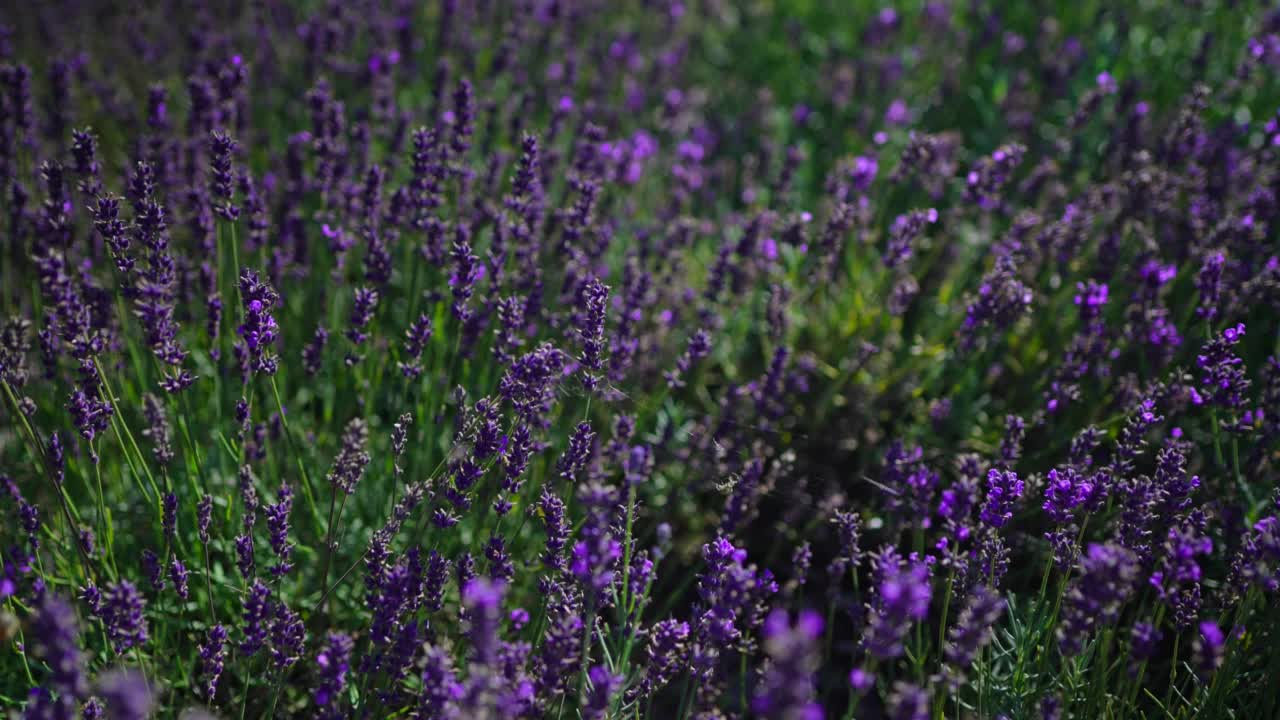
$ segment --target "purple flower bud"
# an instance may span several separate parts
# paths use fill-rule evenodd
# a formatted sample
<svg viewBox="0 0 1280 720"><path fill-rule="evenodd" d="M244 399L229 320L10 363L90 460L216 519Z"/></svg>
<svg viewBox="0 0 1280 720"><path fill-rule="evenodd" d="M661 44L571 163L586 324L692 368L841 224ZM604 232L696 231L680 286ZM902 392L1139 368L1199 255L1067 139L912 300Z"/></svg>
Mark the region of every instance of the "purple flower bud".
<svg viewBox="0 0 1280 720"><path fill-rule="evenodd" d="M751 709L762 717L779 719L806 718L818 719L824 715L817 698L815 676L820 664L821 640L823 624L821 616L811 610L802 611L792 627L786 610L778 608L772 611L766 619L763 627L765 651L769 659L769 663L751 701Z"/></svg>
<svg viewBox="0 0 1280 720"><path fill-rule="evenodd" d="M173 582L176 594L184 601L189 599L188 579L189 573L184 564L175 556L171 560L169 570L170 578Z"/></svg>
<svg viewBox="0 0 1280 720"><path fill-rule="evenodd" d="M346 686L346 676L350 666L350 658L354 643L350 636L340 632L329 632L326 643L316 655L316 666L321 679L312 693L317 705L326 707L339 698Z"/></svg>
<svg viewBox="0 0 1280 720"><path fill-rule="evenodd" d="M218 683L222 674L227 656L226 645L228 638L228 633L225 627L221 625L214 625L207 633L205 642L198 647L199 663L199 675L201 679L200 689L202 696L211 703L217 692Z"/></svg>
<svg viewBox="0 0 1280 720"><path fill-rule="evenodd" d="M993 528L1002 528L1012 517L1012 509L1025 490L1025 484L1013 471L992 469L988 472L987 499L980 513L981 521Z"/></svg>
<svg viewBox="0 0 1280 720"><path fill-rule="evenodd" d="M130 669L113 670L98 678L95 688L96 695L101 698L106 708L107 715L114 720L145 720L150 717L154 701L150 684L140 671Z"/></svg>
<svg viewBox="0 0 1280 720"><path fill-rule="evenodd" d="M903 641L912 623L922 621L927 614L932 592L929 569L925 563L914 560L905 563L891 547L885 547L875 558L876 591L870 609L871 615L863 637L864 646L872 656L881 659L891 659L903 655Z"/></svg>
<svg viewBox="0 0 1280 720"><path fill-rule="evenodd" d="M1225 653L1226 637L1219 625L1215 622L1207 620L1199 623L1199 633L1193 642L1193 665L1202 680L1206 680L1212 676L1223 663Z"/></svg>
<svg viewBox="0 0 1280 720"><path fill-rule="evenodd" d="M347 425L343 433L341 447L328 474L328 480L333 486L349 495L353 493L371 459L366 449L368 440L368 426L362 418L353 418Z"/></svg>
<svg viewBox="0 0 1280 720"><path fill-rule="evenodd" d="M243 633L244 637L239 646L241 653L248 656L252 656L260 650L267 641L269 631L271 590L260 581L255 580L243 602Z"/></svg>
<svg viewBox="0 0 1280 720"><path fill-rule="evenodd" d="M1091 544L1081 564L1081 576L1070 586L1064 599L1062 617L1057 633L1060 648L1064 655L1072 656L1080 652L1088 634L1098 627L1112 624L1116 621L1122 604L1133 591L1139 570L1138 558L1132 551L1114 544Z"/></svg>

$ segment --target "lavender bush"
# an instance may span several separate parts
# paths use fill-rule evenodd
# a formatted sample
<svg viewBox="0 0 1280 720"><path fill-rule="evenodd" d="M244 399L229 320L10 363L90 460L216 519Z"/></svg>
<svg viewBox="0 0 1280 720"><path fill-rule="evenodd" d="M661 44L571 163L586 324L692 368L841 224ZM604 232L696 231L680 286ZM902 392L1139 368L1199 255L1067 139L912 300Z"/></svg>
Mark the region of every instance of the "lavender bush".
<svg viewBox="0 0 1280 720"><path fill-rule="evenodd" d="M1280 11L1252 3L905 3L546 0L201 3L178 0L140 8L66 0L8 8L0 17L0 514L0 706L19 717L622 718L1280 718L1280 113Z"/></svg>

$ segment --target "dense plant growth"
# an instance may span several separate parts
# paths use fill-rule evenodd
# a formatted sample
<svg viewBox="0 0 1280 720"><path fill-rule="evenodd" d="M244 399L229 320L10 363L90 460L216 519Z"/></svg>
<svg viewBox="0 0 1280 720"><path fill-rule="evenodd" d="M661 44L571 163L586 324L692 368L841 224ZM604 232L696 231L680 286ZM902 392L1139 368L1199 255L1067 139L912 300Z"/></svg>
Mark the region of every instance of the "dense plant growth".
<svg viewBox="0 0 1280 720"><path fill-rule="evenodd" d="M24 717L587 718L1280 718L1280 333L1280 12L1246 2L1017 3L935 0L882 7L838 0L489 0L203 3L175 0L133 10L93 1L10 5L0 17L0 515L0 705Z"/></svg>

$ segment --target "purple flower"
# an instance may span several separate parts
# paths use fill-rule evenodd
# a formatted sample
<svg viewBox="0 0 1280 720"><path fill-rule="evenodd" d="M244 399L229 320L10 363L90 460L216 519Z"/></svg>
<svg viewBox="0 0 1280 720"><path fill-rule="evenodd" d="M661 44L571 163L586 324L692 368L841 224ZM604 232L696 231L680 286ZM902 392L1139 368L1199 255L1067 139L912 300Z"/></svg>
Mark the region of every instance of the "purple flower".
<svg viewBox="0 0 1280 720"><path fill-rule="evenodd" d="M556 467L557 474L562 478L570 482L574 482L578 474L587 462L592 452L595 435L589 422L584 421L578 424L569 439L568 446L557 462Z"/></svg>
<svg viewBox="0 0 1280 720"><path fill-rule="evenodd" d="M366 449L368 440L368 426L362 418L353 418L347 425L343 432L341 447L328 474L328 480L337 489L351 496L371 459Z"/></svg>
<svg viewBox="0 0 1280 720"><path fill-rule="evenodd" d="M153 441L152 455L161 467L167 466L173 458L172 439L167 416L164 406L154 394L146 393L143 397L143 413L148 423L148 427L142 430L142 435ZM170 513L176 511L176 496L168 492L164 498L164 526L166 537L172 539L173 528L170 523L173 517ZM173 509L168 503L173 502Z"/></svg>
<svg viewBox="0 0 1280 720"><path fill-rule="evenodd" d="M349 320L349 328L346 333L347 338L355 345L361 345L369 338L365 331L372 320L379 301L379 293L376 289L365 287L355 288L351 313Z"/></svg>
<svg viewBox="0 0 1280 720"><path fill-rule="evenodd" d="M888 506L892 511L901 511L901 516L909 521L920 523L924 527L928 527L930 520L929 509L940 480L939 474L924 463L922 447L907 447L900 440L895 440L885 453L880 482L889 495Z"/></svg>
<svg viewBox="0 0 1280 720"><path fill-rule="evenodd" d="M244 600L243 609L243 633L244 637L239 646L240 652L247 656L255 655L267 642L269 630L271 590L260 581L255 581Z"/></svg>
<svg viewBox="0 0 1280 720"><path fill-rule="evenodd" d="M875 675L862 668L855 668L850 672L848 680L852 689L860 695L865 695L875 684Z"/></svg>
<svg viewBox="0 0 1280 720"><path fill-rule="evenodd" d="M148 548L142 551L140 560L144 572L147 576L150 584L157 593L164 590L165 586L164 573L159 556L152 549Z"/></svg>
<svg viewBox="0 0 1280 720"><path fill-rule="evenodd" d="M515 573L515 567L505 547L505 543L502 537L498 535L492 535L484 549L484 553L490 564L489 574L494 581L510 581Z"/></svg>
<svg viewBox="0 0 1280 720"><path fill-rule="evenodd" d="M1055 468L1050 470L1045 481L1045 498L1042 507L1054 523L1063 524L1071 521L1073 511L1087 504L1095 494L1094 485L1086 478L1078 473L1071 467L1061 469Z"/></svg>
<svg viewBox="0 0 1280 720"><path fill-rule="evenodd" d="M464 688L457 680L449 652L439 647L428 647L425 653L425 661L422 673L422 693L419 699L418 708L422 717L444 720L452 720L460 716L457 702L463 696Z"/></svg>
<svg viewBox="0 0 1280 720"><path fill-rule="evenodd" d="M579 359L583 372L584 387L589 391L594 390L599 382L598 374L603 368L605 317L610 288L593 277L581 291L580 305L577 314L578 322L576 328L582 349Z"/></svg>
<svg viewBox="0 0 1280 720"><path fill-rule="evenodd" d="M709 355L711 351L711 334L704 329L698 329L690 337L685 350L676 360L674 369L663 372L669 388L679 388L685 385L685 377L698 363Z"/></svg>
<svg viewBox="0 0 1280 720"><path fill-rule="evenodd" d="M228 638L228 632L224 626L219 624L210 628L206 636L206 641L198 646L199 664L199 675L201 679L200 692L207 701L212 702L216 695L219 680L223 671L227 655L226 646Z"/></svg>
<svg viewBox="0 0 1280 720"><path fill-rule="evenodd" d="M898 681L894 686L886 702L887 709L886 720L926 720L930 717L929 708L929 695L927 691L919 687L904 681Z"/></svg>
<svg viewBox="0 0 1280 720"><path fill-rule="evenodd" d="M1192 403L1198 405L1206 403L1232 411L1242 408L1246 401L1246 395L1251 383L1246 374L1243 360L1234 354L1232 348L1245 336L1245 324L1239 323L1224 330L1220 336L1205 344L1195 358L1201 375L1198 389L1190 389Z"/></svg>
<svg viewBox="0 0 1280 720"><path fill-rule="evenodd" d="M313 696L317 705L325 707L336 701L345 689L347 673L350 667L350 658L354 643L349 635L339 632L329 632L326 643L317 654L315 660L320 679L319 683L313 691Z"/></svg>
<svg viewBox="0 0 1280 720"><path fill-rule="evenodd" d="M212 517L212 497L206 493L202 497L197 506L197 524L198 536L201 542L207 545L209 541L209 529Z"/></svg>
<svg viewBox="0 0 1280 720"><path fill-rule="evenodd" d="M321 324L316 329L312 339L303 349L303 366L307 376L315 376L321 369L323 362L325 345L327 345L329 333Z"/></svg>
<svg viewBox="0 0 1280 720"><path fill-rule="evenodd" d="M876 588L873 601L869 606L870 616L863 635L863 642L867 650L873 657L886 660L901 656L904 650L903 641L912 623L922 621L927 615L932 592L929 569L925 563L914 559L905 563L892 547L886 547L874 558L875 566Z"/></svg>
<svg viewBox="0 0 1280 720"><path fill-rule="evenodd" d="M647 698L664 686L682 670L686 645L690 635L690 628L688 623L671 619L666 619L656 623L648 632L649 639L646 648L646 664L640 682L628 691L627 696L628 701Z"/></svg>
<svg viewBox="0 0 1280 720"><path fill-rule="evenodd" d="M563 553L569 533L569 526L563 501L553 493L549 486L544 485L539 501L539 508L546 530L546 550L543 556L543 563L549 570L560 571L567 569Z"/></svg>
<svg viewBox="0 0 1280 720"><path fill-rule="evenodd" d="M992 630L1005 611L1006 601L987 586L979 584L974 587L969 596L955 623L948 631L948 640L945 650L945 657L950 669L962 677L979 653L992 639Z"/></svg>
<svg viewBox="0 0 1280 720"><path fill-rule="evenodd" d="M50 669L46 689L57 693L57 699L48 694L41 695L38 701L40 709L28 707L30 717L70 718L74 716L76 701L87 694L88 688L83 655L79 646L79 630L75 612L67 602L50 592L45 592L36 608L26 635L27 650Z"/></svg>
<svg viewBox="0 0 1280 720"><path fill-rule="evenodd" d="M932 208L921 210L914 210L907 214L898 216L894 221L890 229L888 244L883 260L887 268L895 268L907 262L913 256L913 244L923 233L927 225L935 223L938 218L938 211Z"/></svg>
<svg viewBox="0 0 1280 720"><path fill-rule="evenodd" d="M1132 592L1140 569L1137 556L1131 551L1121 546L1112 544L1091 544L1081 563L1081 576L1068 588L1063 604L1062 619L1057 630L1059 646L1064 655L1073 656L1080 652L1087 637L1097 627L1110 625L1116 622L1122 605Z"/></svg>
<svg viewBox="0 0 1280 720"><path fill-rule="evenodd" d="M281 576L288 572L292 566L289 561L292 553L292 545L289 540L289 514L292 508L293 492L289 485L281 485L277 495L277 502L265 508L270 544L280 562L271 568L272 575Z"/></svg>
<svg viewBox="0 0 1280 720"><path fill-rule="evenodd" d="M1021 163L1026 152L1026 147L1016 142L998 147L990 157L983 157L966 175L965 201L976 203L981 209L990 210L999 206L1001 190Z"/></svg>
<svg viewBox="0 0 1280 720"><path fill-rule="evenodd" d="M614 488L593 483L584 487L578 496L587 514L579 535L580 539L573 547L570 571L582 585L585 593L601 595L612 584L615 573L615 565L622 555L622 545L610 534L611 514L617 503L617 494Z"/></svg>
<svg viewBox="0 0 1280 720"><path fill-rule="evenodd" d="M271 651L272 661L275 667L283 672L289 669L302 655L305 642L305 628L298 614L289 609L282 600L276 603L270 625Z"/></svg>
<svg viewBox="0 0 1280 720"><path fill-rule="evenodd" d="M449 560L434 550L429 553L428 558L423 590L423 603L428 611L439 611L443 606L443 599L444 587L448 579L450 564Z"/></svg>
<svg viewBox="0 0 1280 720"><path fill-rule="evenodd" d="M987 499L980 513L981 520L992 528L1002 528L1012 517L1012 509L1025 490L1025 482L1017 477L1013 471L992 469L988 472Z"/></svg>
<svg viewBox="0 0 1280 720"><path fill-rule="evenodd" d="M98 678L95 688L95 694L100 697L105 705L107 714L113 720L145 720L151 716L154 700L150 684L139 671L131 669L113 670Z"/></svg>
<svg viewBox="0 0 1280 720"><path fill-rule="evenodd" d="M972 347L978 342L978 330L984 326L990 325L1003 331L1030 309L1033 297L1032 290L1019 279L1013 259L1007 255L997 258L994 268L982 278L977 296L968 306L962 330L962 344L966 347Z"/></svg>
<svg viewBox="0 0 1280 720"><path fill-rule="evenodd" d="M173 582L176 594L184 601L189 599L189 594L188 581L189 573L185 566L178 557L174 556L170 561L169 572L170 578Z"/></svg>
<svg viewBox="0 0 1280 720"><path fill-rule="evenodd" d="M780 720L820 720L824 715L817 699L815 675L820 665L820 643L823 625L822 619L817 613L807 610L799 614L793 626L789 620L787 611L779 608L770 613L763 624L764 648L770 661L751 701L751 709L762 717Z"/></svg>
<svg viewBox="0 0 1280 720"><path fill-rule="evenodd" d="M1220 304L1221 300L1223 272L1226 261L1224 254L1220 251L1210 253L1204 257L1195 284L1199 294L1199 303L1196 310L1198 316L1211 321L1216 318L1222 311Z"/></svg>
<svg viewBox="0 0 1280 720"><path fill-rule="evenodd" d="M690 655L691 671L700 682L712 682L721 652L742 642L744 637L763 622L768 600L778 589L769 571L758 572L754 565L748 565L746 551L735 547L722 536L703 547L703 558L707 568L699 577L698 590L699 608L693 629L694 643Z"/></svg>
<svg viewBox="0 0 1280 720"><path fill-rule="evenodd" d="M125 579L108 586L93 612L100 619L116 653L123 654L132 648L146 643L148 639L147 623L144 615L145 602L133 584Z"/></svg>
<svg viewBox="0 0 1280 720"><path fill-rule="evenodd" d="M486 578L475 578L463 584L461 592L463 606L466 613L466 625L464 631L471 644L471 669L467 683L467 706L477 707L484 697L496 689L490 684L496 680L494 676L500 649L499 632L501 621L501 607L507 584L500 581L491 581Z"/></svg>
<svg viewBox="0 0 1280 720"><path fill-rule="evenodd" d="M1196 557L1211 555L1214 543L1204 532L1207 522L1202 511L1194 511L1188 519L1168 529L1164 545L1164 552L1148 580L1159 598L1170 606L1173 611L1175 625L1180 629L1189 628L1198 615L1200 607L1202 569Z"/></svg>
<svg viewBox="0 0 1280 720"><path fill-rule="evenodd" d="M499 385L499 391L504 400L512 405L518 418L531 425L538 427L543 425L543 419L554 403L557 384L563 373L566 359L564 353L545 343L532 351L516 359L507 370Z"/></svg>
<svg viewBox="0 0 1280 720"><path fill-rule="evenodd" d="M621 687L625 678L621 675L614 675L606 666L595 666L589 671L588 676L591 686L584 704L581 715L584 720L602 720L607 714L612 698Z"/></svg>
<svg viewBox="0 0 1280 720"><path fill-rule="evenodd" d="M237 328L238 335L242 338L252 369L273 376L279 364L273 349L279 330L272 312L280 298L271 286L261 280L254 270L243 267L239 280L244 312L242 324Z"/></svg>
<svg viewBox="0 0 1280 720"><path fill-rule="evenodd" d="M233 222L239 217L239 209L234 203L235 179L232 164L232 154L236 147L235 141L225 132L215 130L210 134L209 145L211 164L211 175L210 194L215 199L214 212L226 222Z"/></svg>
<svg viewBox="0 0 1280 720"><path fill-rule="evenodd" d="M1225 654L1226 637L1223 631L1217 623L1213 621L1206 620L1199 623L1199 633L1193 642L1193 654L1192 659L1193 665L1202 680L1207 680L1222 665Z"/></svg>
<svg viewBox="0 0 1280 720"><path fill-rule="evenodd" d="M252 579L256 565L254 554L255 547L252 535L238 535L234 540L237 567L242 577L246 580Z"/></svg>
<svg viewBox="0 0 1280 720"><path fill-rule="evenodd" d="M453 274L449 279L453 299L452 312L459 322L465 325L471 317L473 311L468 305L473 293L475 284L480 277L482 269L470 243L470 239L465 225L459 224L455 231L455 237L450 253L454 266Z"/></svg>
<svg viewBox="0 0 1280 720"><path fill-rule="evenodd" d="M1152 624L1147 622L1135 622L1130 632L1130 674L1136 674L1138 664L1148 660L1154 656L1158 644L1162 637L1162 633Z"/></svg>

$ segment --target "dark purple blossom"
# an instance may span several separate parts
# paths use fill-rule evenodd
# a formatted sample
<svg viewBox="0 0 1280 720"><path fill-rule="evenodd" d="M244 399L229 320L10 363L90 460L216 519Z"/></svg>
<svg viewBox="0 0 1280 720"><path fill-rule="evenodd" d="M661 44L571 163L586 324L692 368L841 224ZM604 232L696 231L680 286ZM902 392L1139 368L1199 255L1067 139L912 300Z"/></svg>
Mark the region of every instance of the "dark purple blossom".
<svg viewBox="0 0 1280 720"><path fill-rule="evenodd" d="M78 699L84 698L88 691L84 657L79 645L79 630L75 612L68 603L52 593L47 593L39 600L26 635L27 651L49 668L45 690L28 709L28 717L74 719Z"/></svg>
<svg viewBox="0 0 1280 720"><path fill-rule="evenodd" d="M217 693L218 684L225 666L227 655L226 645L229 635L224 625L215 625L208 630L205 641L198 648L199 661L200 691L203 697L210 702L214 699Z"/></svg>
<svg viewBox="0 0 1280 720"><path fill-rule="evenodd" d="M325 644L317 654L315 661L321 680L312 693L317 706L326 707L337 703L346 686L347 674L350 668L350 658L355 643L349 635L339 632L329 632Z"/></svg>
<svg viewBox="0 0 1280 720"><path fill-rule="evenodd" d="M93 613L100 619L116 653L123 654L133 648L145 644L148 639L148 629L145 617L145 601L132 583L126 580L108 585Z"/></svg>
<svg viewBox="0 0 1280 720"><path fill-rule="evenodd" d="M874 558L876 587L872 602L869 606L869 619L862 639L868 653L877 658L886 660L900 656L904 653L903 641L912 624L924 620L927 614L931 597L928 566L917 560L904 561L892 548L886 547Z"/></svg>
<svg viewBox="0 0 1280 720"><path fill-rule="evenodd" d="M151 684L139 671L132 669L115 669L99 677L95 685L94 692L104 703L107 715L114 720L145 720L150 717L155 701Z"/></svg>
<svg viewBox="0 0 1280 720"><path fill-rule="evenodd" d="M1062 619L1057 631L1059 646L1064 655L1071 656L1079 653L1088 637L1096 628L1110 626L1116 621L1123 603L1134 590L1139 570L1138 559L1132 551L1114 544L1091 544L1081 562L1081 575L1068 589L1063 601Z"/></svg>
<svg viewBox="0 0 1280 720"><path fill-rule="evenodd" d="M751 709L762 717L783 720L817 719L823 716L816 690L815 675L820 666L819 658L823 624L821 616L812 611L802 611L792 626L786 610L774 609L763 624L764 649L769 659L769 664L751 702Z"/></svg>
<svg viewBox="0 0 1280 720"><path fill-rule="evenodd" d="M1012 511L1015 504L1021 497L1025 489L1025 483L1013 471L992 469L988 472L987 483L987 499L979 515L983 522L993 528L1002 528L1012 517Z"/></svg>
<svg viewBox="0 0 1280 720"><path fill-rule="evenodd" d="M688 623L672 619L666 619L656 623L648 630L648 641L645 652L646 662L640 682L628 690L627 699L631 700L647 698L671 681L683 668L683 662L687 642L690 636L690 628Z"/></svg>
<svg viewBox="0 0 1280 720"><path fill-rule="evenodd" d="M237 334L242 338L252 369L273 376L278 366L278 359L274 353L274 344L279 331L272 311L280 298L270 285L260 279L258 273L245 267L241 272L239 283L243 304L243 322L237 329Z"/></svg>
<svg viewBox="0 0 1280 720"><path fill-rule="evenodd" d="M189 599L189 591L188 584L189 572L179 558L175 556L170 560L169 571L169 576L174 585L175 591L179 598L185 601Z"/></svg>
<svg viewBox="0 0 1280 720"><path fill-rule="evenodd" d="M583 372L583 383L588 391L594 390L599 381L598 373L603 370L605 341L605 318L610 288L594 277L582 288L578 314L577 331L582 350L579 359Z"/></svg>
<svg viewBox="0 0 1280 720"><path fill-rule="evenodd" d="M586 720L601 720L605 718L610 706L612 698L623 685L624 676L613 674L606 666L593 666L588 674L591 686L582 711L582 717Z"/></svg>
<svg viewBox="0 0 1280 720"><path fill-rule="evenodd" d="M266 506L265 511L270 544L278 559L278 563L271 568L272 574L278 576L285 574L291 569L290 559L292 552L292 544L289 540L289 514L292 508L293 498L293 492L290 486L286 484L281 486L277 494L277 502Z"/></svg>
<svg viewBox="0 0 1280 720"><path fill-rule="evenodd" d="M215 130L210 134L209 147L211 162L211 175L210 194L215 199L214 212L226 222L233 222L239 217L239 208L234 204L235 177L232 165L232 155L236 147L235 141L226 132Z"/></svg>
<svg viewBox="0 0 1280 720"><path fill-rule="evenodd" d="M980 651L991 642L993 629L1005 611L1007 601L985 585L975 585L954 624L948 631L948 639L945 649L945 657L951 671L962 677L968 670Z"/></svg>
<svg viewBox="0 0 1280 720"><path fill-rule="evenodd" d="M260 581L254 581L243 601L243 639L239 645L240 652L247 656L254 655L267 643L271 618L271 590Z"/></svg>
<svg viewBox="0 0 1280 720"><path fill-rule="evenodd" d="M887 700L887 720L927 720L930 716L928 691L905 681L898 681L894 686Z"/></svg>
<svg viewBox="0 0 1280 720"><path fill-rule="evenodd" d="M1224 632L1215 621L1205 620L1199 624L1199 632L1193 643L1192 662L1197 674L1205 681L1212 676L1222 664L1225 656L1226 637Z"/></svg>
<svg viewBox="0 0 1280 720"><path fill-rule="evenodd" d="M367 451L368 429L366 422L360 418L353 418L344 430L340 449L328 474L328 480L335 488L349 495L353 493L371 459Z"/></svg>

